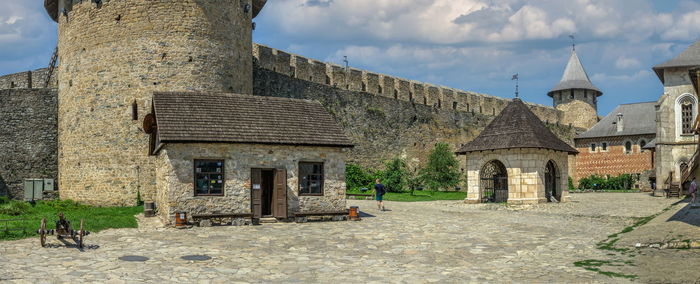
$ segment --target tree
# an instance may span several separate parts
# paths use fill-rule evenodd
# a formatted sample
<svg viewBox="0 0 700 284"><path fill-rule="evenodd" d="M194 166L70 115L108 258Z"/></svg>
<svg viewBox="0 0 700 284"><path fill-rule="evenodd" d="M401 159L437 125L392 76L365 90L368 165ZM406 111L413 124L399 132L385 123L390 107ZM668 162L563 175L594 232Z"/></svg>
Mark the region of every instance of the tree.
<svg viewBox="0 0 700 284"><path fill-rule="evenodd" d="M400 158L396 157L390 161L385 164L385 169L380 175L382 178L382 183L385 187L388 192L399 192L404 191L406 187L408 182L407 178L409 175L405 161Z"/></svg>
<svg viewBox="0 0 700 284"><path fill-rule="evenodd" d="M450 149L449 145L445 143L437 143L435 147L431 152L428 158L428 161L425 167L421 169L420 174L421 179L429 190L438 190L451 188L457 185L460 181L461 174L459 170L459 164L454 154Z"/></svg>
<svg viewBox="0 0 700 284"><path fill-rule="evenodd" d="M374 182L374 176L369 172L365 170L359 165L355 164L348 163L346 166L346 185L348 189L355 190L361 188L366 188L371 189Z"/></svg>

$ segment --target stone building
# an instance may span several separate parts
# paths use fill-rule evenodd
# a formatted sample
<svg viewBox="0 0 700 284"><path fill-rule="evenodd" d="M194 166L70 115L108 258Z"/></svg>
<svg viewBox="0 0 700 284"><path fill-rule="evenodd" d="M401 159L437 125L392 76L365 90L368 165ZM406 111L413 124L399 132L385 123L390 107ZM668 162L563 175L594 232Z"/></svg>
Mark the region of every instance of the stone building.
<svg viewBox="0 0 700 284"><path fill-rule="evenodd" d="M645 148L656 138L656 125L654 113L656 102L643 103L627 104L620 105L589 130L575 137L575 146L579 153L576 159L576 173L573 184L577 185L580 179L594 175L605 177L610 176L618 176L622 174L633 174L638 180L636 187L646 190L650 190L654 181L654 151Z"/></svg>
<svg viewBox="0 0 700 284"><path fill-rule="evenodd" d="M577 151L554 135L521 100L516 98L485 128L477 138L461 147L457 154L466 155L467 182L468 192L466 202L471 203L494 202L505 202L513 204L542 203L552 201L568 201L567 183L569 175L569 155L575 155Z"/></svg>
<svg viewBox="0 0 700 284"><path fill-rule="evenodd" d="M345 211L345 149L353 146L330 114L317 102L292 99L232 94L205 93L154 93L151 116L147 116L145 126L150 135L151 155L156 158L156 205L162 218L172 224L176 212L186 212L190 214L230 214L253 213L254 218L271 217L286 219L294 212Z"/></svg>
<svg viewBox="0 0 700 284"><path fill-rule="evenodd" d="M668 189L671 185L678 186L681 182L681 172L687 170L690 160L697 149L698 137L693 128L693 123L698 115L698 93L700 62L700 41L697 41L676 57L652 68L664 86L664 92L657 102L656 111L656 138L655 142L656 154L655 171L659 190Z"/></svg>
<svg viewBox="0 0 700 284"><path fill-rule="evenodd" d="M572 52L561 79L559 83L549 91L548 96L552 97L554 107L564 113L564 121L578 128L589 129L598 122L597 103L598 98L603 94L590 80L574 48Z"/></svg>

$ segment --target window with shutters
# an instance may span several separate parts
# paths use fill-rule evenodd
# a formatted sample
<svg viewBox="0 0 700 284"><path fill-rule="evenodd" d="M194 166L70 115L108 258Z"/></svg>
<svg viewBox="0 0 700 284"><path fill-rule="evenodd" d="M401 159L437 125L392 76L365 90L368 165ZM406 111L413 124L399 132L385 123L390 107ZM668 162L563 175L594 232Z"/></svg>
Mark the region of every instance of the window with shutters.
<svg viewBox="0 0 700 284"><path fill-rule="evenodd" d="M225 178L224 171L224 160L194 160L194 172L195 180L194 187L195 196L224 196L224 191Z"/></svg>
<svg viewBox="0 0 700 284"><path fill-rule="evenodd" d="M320 196L324 193L323 189L324 183L324 164L319 162L299 162L299 196Z"/></svg>

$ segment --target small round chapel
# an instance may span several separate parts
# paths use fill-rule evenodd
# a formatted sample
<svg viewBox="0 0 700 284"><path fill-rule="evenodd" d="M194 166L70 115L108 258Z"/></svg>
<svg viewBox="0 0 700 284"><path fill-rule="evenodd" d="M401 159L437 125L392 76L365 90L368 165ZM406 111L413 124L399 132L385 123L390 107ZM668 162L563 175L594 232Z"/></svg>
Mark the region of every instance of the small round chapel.
<svg viewBox="0 0 700 284"><path fill-rule="evenodd" d="M466 156L467 179L468 189L466 203L506 202L510 204L523 204L568 201L567 183L568 179L568 155L577 155L577 151L553 134L521 100L516 98L487 126L477 138L461 147L457 154Z"/></svg>

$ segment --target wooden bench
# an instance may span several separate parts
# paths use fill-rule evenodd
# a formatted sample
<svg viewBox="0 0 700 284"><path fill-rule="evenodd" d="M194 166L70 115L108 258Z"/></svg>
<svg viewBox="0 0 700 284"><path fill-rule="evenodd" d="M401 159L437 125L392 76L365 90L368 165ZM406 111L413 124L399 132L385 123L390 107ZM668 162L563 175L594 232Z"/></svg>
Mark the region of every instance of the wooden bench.
<svg viewBox="0 0 700 284"><path fill-rule="evenodd" d="M324 211L302 212L298 212L294 213L295 222L299 223L303 223L308 221L308 217L325 217L330 216L332 221L340 221L347 220L349 213L347 209L342 211Z"/></svg>
<svg viewBox="0 0 700 284"><path fill-rule="evenodd" d="M218 224L230 223L232 225L244 225L249 224L253 222L253 213L235 213L223 214L217 213L215 214L193 214L191 217L193 222L200 222L201 226L201 221L205 220L210 221L212 220L217 221ZM250 221L247 224L246 222L234 224L237 219L246 219ZM230 219L230 222L224 222L228 219Z"/></svg>
<svg viewBox="0 0 700 284"><path fill-rule="evenodd" d="M368 200L372 200L374 196L373 194L355 194L350 193L346 194L346 199L351 199L348 197L353 197L353 199L359 199L356 197L362 197L362 199Z"/></svg>

